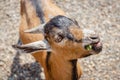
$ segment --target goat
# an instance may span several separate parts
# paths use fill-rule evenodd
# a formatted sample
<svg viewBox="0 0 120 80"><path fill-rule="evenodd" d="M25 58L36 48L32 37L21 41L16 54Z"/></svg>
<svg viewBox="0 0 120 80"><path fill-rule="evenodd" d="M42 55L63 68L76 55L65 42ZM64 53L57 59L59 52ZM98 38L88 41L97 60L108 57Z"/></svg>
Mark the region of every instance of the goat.
<svg viewBox="0 0 120 80"><path fill-rule="evenodd" d="M27 53L32 53L32 56L41 64L44 69L46 80L78 80L82 74L82 69L81 71L80 65L77 61L78 58L82 58L90 55L99 53L102 49L102 44L98 35L97 35L92 31L85 29L81 29L77 22L65 16L65 13L59 8L54 4L53 4L51 0L21 0L21 16L20 33L20 38L23 44L21 45L13 45L13 47L21 50ZM40 25L40 26L37 25L41 24ZM37 26L39 27L34 27Z"/></svg>

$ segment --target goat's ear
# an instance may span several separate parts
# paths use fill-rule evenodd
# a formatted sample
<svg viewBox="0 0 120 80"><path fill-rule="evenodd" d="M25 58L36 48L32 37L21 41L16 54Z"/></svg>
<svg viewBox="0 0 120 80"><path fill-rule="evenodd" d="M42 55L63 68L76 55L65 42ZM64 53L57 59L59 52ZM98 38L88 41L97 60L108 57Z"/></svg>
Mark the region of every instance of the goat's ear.
<svg viewBox="0 0 120 80"><path fill-rule="evenodd" d="M41 51L45 50L50 51L50 47L48 43L46 42L48 41L42 40L44 41L39 41L27 44L23 45L12 45L13 49L14 47L15 49L25 53L32 53L37 51Z"/></svg>
<svg viewBox="0 0 120 80"><path fill-rule="evenodd" d="M25 32L28 33L43 33L44 35L44 28L45 24L42 24L34 28L27 30L23 31Z"/></svg>

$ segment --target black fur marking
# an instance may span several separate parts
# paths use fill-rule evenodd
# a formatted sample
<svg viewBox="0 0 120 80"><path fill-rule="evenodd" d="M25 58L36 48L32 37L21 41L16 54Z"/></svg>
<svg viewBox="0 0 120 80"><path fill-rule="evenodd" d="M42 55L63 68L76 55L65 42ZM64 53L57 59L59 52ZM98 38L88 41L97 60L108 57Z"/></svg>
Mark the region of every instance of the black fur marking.
<svg viewBox="0 0 120 80"><path fill-rule="evenodd" d="M68 27L69 27L73 24L72 20L64 16L58 15L60 16L57 16L51 19L45 26L45 33L48 34L50 33L53 28L57 28L62 29L65 34L66 30L68 33Z"/></svg>
<svg viewBox="0 0 120 80"><path fill-rule="evenodd" d="M46 65L48 72L48 73L50 76L50 80L54 80L52 75L51 72L51 67L49 63L50 58L51 54L51 52L49 51L47 52L46 61Z"/></svg>
<svg viewBox="0 0 120 80"><path fill-rule="evenodd" d="M72 65L72 80L78 80L78 76L77 69L77 59L73 60L70 61Z"/></svg>
<svg viewBox="0 0 120 80"><path fill-rule="evenodd" d="M51 57L51 52L49 51L47 52L46 61L46 66L49 71L50 68L49 63L50 55Z"/></svg>
<svg viewBox="0 0 120 80"><path fill-rule="evenodd" d="M41 22L41 23L45 23L44 14L43 9L42 11L41 0L29 0L33 3L32 4L36 10L36 12Z"/></svg>
<svg viewBox="0 0 120 80"><path fill-rule="evenodd" d="M50 36L50 34L55 35L55 31L51 30L54 28L57 28L61 30L62 30L62 34L68 39L75 42L79 43L83 41L81 39L79 40L76 39L69 30L72 25L74 25L78 26L78 28L81 28L77 25L79 24L69 18L66 17L61 15L59 15L55 17L50 20L45 26L45 27L44 31L46 35ZM73 26L73 27L74 27L75 26Z"/></svg>

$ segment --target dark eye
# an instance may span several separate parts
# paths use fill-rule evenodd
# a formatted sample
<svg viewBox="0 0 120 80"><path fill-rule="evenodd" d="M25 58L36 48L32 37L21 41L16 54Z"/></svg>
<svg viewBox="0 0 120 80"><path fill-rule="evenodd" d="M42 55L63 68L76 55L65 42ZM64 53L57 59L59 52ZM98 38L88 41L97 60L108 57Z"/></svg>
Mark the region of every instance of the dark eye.
<svg viewBox="0 0 120 80"><path fill-rule="evenodd" d="M55 42L59 43L60 42L64 39L64 35L65 34L60 33L56 34L54 38L55 38Z"/></svg>

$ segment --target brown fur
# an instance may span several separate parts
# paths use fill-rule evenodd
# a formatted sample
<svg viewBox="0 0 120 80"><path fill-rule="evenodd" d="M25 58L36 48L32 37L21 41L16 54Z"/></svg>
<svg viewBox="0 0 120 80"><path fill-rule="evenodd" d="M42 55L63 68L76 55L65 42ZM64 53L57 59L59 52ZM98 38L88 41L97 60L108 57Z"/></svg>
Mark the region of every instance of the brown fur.
<svg viewBox="0 0 120 80"><path fill-rule="evenodd" d="M51 72L49 73L46 66L46 55L47 55L46 51L41 52L37 52L31 55L44 67L44 68L46 79L47 80L71 80L72 75L71 71L72 71L71 63L68 60L72 58L74 56L76 56L77 59L78 54L77 56L73 54L72 56L69 56L69 54L66 54L64 57L64 53L66 53L66 51L61 51L61 48L58 48L55 53L52 54L50 59L49 62L51 68ZM20 32L20 39L22 40L23 44L25 44L40 40L44 39L43 35L41 34L34 34L24 33L24 31L31 28L39 25L40 23L40 21L35 11L35 9L32 5L30 1L31 0L21 0L21 19L20 30L19 28ZM54 4L53 4L51 0L41 0L43 12L44 12L45 21L47 22L49 21L51 17L53 17L57 15L65 15L65 13L59 8ZM81 72L80 65L77 63L78 76L80 77L81 76ZM66 45L67 53L69 50L67 46ZM55 55L59 52L62 55ZM71 31L76 34L73 30ZM56 48L57 48L57 46L53 46ZM74 49L73 52L75 51ZM65 57L66 56L68 57Z"/></svg>
<svg viewBox="0 0 120 80"><path fill-rule="evenodd" d="M74 27L70 28L70 31L77 40L84 38L83 37L83 35L82 30L77 27L72 28Z"/></svg>

